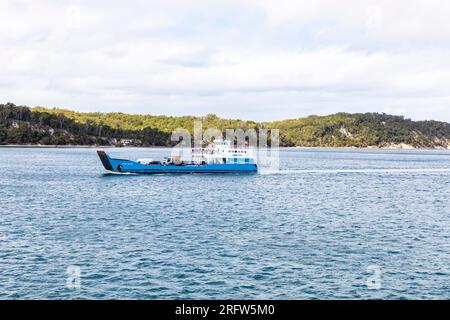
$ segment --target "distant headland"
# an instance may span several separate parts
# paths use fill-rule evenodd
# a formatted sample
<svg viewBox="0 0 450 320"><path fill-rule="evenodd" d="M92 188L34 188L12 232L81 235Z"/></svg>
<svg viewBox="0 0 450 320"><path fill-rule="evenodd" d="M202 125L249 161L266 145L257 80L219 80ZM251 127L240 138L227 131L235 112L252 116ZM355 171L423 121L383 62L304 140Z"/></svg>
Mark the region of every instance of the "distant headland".
<svg viewBox="0 0 450 320"><path fill-rule="evenodd" d="M280 146L289 147L347 147L370 148L417 148L450 149L450 123L435 121L413 121L400 116L376 113L341 113L325 116L316 116L272 122L263 122L223 119L211 114L204 117L136 115L121 113L102 113L98 112L84 113L61 109L52 109L40 107L31 108L8 103L0 105L0 145L71 146L173 146L170 139L172 131L177 128L192 129L195 121L202 120L204 128L213 127L223 131L227 129L280 129Z"/></svg>

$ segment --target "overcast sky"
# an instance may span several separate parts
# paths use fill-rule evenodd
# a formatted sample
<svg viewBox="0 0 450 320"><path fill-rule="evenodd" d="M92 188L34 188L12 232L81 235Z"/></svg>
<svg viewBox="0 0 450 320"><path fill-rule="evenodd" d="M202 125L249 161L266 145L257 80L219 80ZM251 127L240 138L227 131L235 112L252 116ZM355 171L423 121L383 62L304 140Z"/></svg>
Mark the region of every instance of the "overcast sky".
<svg viewBox="0 0 450 320"><path fill-rule="evenodd" d="M83 111L119 111L133 113L180 115L202 115L213 113L225 117L260 120L296 118L312 114L327 114L339 112L382 112L405 115L414 119L430 119L450 121L450 0L415 0L375 1L353 0L311 1L279 0L229 0L93 1L21 1L1 0L0 6L0 101L32 106L62 107Z"/></svg>

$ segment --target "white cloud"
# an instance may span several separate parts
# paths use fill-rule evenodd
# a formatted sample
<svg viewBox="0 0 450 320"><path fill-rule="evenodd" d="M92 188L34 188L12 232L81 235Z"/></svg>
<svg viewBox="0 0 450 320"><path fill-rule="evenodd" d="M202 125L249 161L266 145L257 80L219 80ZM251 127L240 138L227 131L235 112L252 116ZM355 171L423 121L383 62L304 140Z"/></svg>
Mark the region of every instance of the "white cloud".
<svg viewBox="0 0 450 320"><path fill-rule="evenodd" d="M197 114L216 113L222 116L263 120L340 112L357 112L374 111L401 114L418 119L433 119L450 121L450 59L450 3L446 1L355 1L287 1L201 1L99 1L49 1L30 2L22 1L1 1L0 6L0 95L3 100L23 104L91 110L162 114Z"/></svg>

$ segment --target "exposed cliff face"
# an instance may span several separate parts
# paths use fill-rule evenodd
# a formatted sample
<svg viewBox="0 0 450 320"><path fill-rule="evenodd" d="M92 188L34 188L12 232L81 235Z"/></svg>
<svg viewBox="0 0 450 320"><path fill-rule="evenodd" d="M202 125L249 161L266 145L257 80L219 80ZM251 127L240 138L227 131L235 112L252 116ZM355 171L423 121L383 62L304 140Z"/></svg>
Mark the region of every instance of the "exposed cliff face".
<svg viewBox="0 0 450 320"><path fill-rule="evenodd" d="M213 127L223 131L227 129L280 129L280 146L323 147L360 147L383 148L429 148L450 149L450 124L445 122L431 121L413 121L400 116L373 113L359 114L350 114L342 113L326 116L317 116L273 122L259 123L252 121L221 119L214 115L209 115L203 118L185 116L179 117L140 115L131 115L120 113L81 113L67 110L39 108L32 109L11 104L0 104L0 144L84 145L94 145L169 146L173 144L170 140L172 130L179 128L192 129L195 121L202 121L204 129Z"/></svg>
<svg viewBox="0 0 450 320"><path fill-rule="evenodd" d="M297 146L312 147L366 147L389 148L448 148L450 140L450 123L434 121L413 121L400 116L373 113L361 114L349 114L341 113L333 115L320 117L314 116L299 119L274 122L268 124L274 128L279 128L282 133L283 142L288 145L293 144Z"/></svg>

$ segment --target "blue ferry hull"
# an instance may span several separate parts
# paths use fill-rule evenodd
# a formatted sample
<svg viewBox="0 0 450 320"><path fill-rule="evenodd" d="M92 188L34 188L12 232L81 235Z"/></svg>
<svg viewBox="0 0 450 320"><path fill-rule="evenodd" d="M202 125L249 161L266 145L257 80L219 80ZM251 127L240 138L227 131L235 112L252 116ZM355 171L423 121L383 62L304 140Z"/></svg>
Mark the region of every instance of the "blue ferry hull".
<svg viewBox="0 0 450 320"><path fill-rule="evenodd" d="M172 173L182 174L195 173L257 173L257 164L212 164L198 165L194 164L184 165L178 165L172 164L166 165L152 164L148 165L129 160L121 159L115 159L110 157L103 151L97 151L99 157L105 169L109 171L121 173L151 174Z"/></svg>

